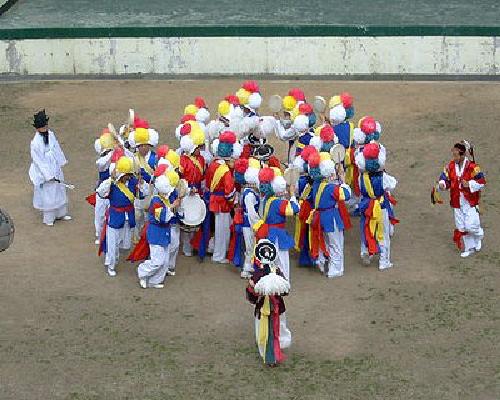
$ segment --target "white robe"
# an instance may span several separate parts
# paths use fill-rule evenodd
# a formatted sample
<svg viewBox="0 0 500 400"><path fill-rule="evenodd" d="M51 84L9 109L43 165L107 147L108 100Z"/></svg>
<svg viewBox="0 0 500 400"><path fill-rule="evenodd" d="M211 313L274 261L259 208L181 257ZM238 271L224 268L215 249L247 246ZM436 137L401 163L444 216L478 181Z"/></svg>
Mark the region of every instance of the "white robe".
<svg viewBox="0 0 500 400"><path fill-rule="evenodd" d="M66 190L65 185L50 180L57 179L63 182L64 178L62 168L67 162L64 154L53 132L49 130L49 144L45 145L42 136L37 132L30 145L32 161L29 172L29 176L34 186L33 207L45 212L55 211L66 206L67 202Z"/></svg>

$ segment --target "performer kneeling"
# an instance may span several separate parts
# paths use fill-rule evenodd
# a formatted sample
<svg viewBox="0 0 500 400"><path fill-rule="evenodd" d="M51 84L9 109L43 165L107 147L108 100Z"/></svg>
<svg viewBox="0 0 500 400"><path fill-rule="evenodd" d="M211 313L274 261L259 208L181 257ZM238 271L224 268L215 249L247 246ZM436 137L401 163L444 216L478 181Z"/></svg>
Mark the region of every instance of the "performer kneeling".
<svg viewBox="0 0 500 400"><path fill-rule="evenodd" d="M246 292L248 301L255 305L255 333L259 354L267 365L274 366L285 360L285 356L281 350L291 345L291 333L286 324L285 307L283 296L287 295L290 289L290 285L283 275L280 269L274 266L277 255L277 250L273 243L266 239L259 241L255 249L255 261L256 269L249 282Z"/></svg>
<svg viewBox="0 0 500 400"><path fill-rule="evenodd" d="M474 161L473 151L466 141L455 144L452 150L453 158L445 168L440 177L439 186L441 190L450 190L450 204L454 211L455 225L454 240L458 248L462 250L461 257L467 257L475 252L481 250L484 233L480 223L480 219L478 209L481 191L486 183L484 176L479 167ZM466 155L467 150L471 156L472 160L469 160Z"/></svg>

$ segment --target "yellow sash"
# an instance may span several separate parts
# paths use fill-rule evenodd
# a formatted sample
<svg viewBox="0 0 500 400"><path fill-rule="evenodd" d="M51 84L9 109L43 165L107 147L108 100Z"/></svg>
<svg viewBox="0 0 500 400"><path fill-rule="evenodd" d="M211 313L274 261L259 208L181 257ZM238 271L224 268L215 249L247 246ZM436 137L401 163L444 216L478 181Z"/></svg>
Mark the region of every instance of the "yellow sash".
<svg viewBox="0 0 500 400"><path fill-rule="evenodd" d="M372 216L370 217L369 226L371 234L376 238L377 242L382 243L384 239L384 224L382 210L382 202L383 196L376 198L374 192L368 172L363 172L363 180L365 188L370 198L374 200L374 203L372 212Z"/></svg>
<svg viewBox="0 0 500 400"><path fill-rule="evenodd" d="M193 156L189 156L189 158L193 163L199 170L203 175L203 169L200 163L197 158Z"/></svg>
<svg viewBox="0 0 500 400"><path fill-rule="evenodd" d="M171 206L171 204L168 198L160 194L157 194L155 197L159 198L163 203L166 207L170 208ZM162 208L156 208L154 211L155 215L155 219L159 221L162 210ZM151 201L153 200L152 198Z"/></svg>
<svg viewBox="0 0 500 400"><path fill-rule="evenodd" d="M134 203L135 197L134 195L126 185L122 182L117 182L116 185L119 190L125 195L132 204Z"/></svg>
<svg viewBox="0 0 500 400"><path fill-rule="evenodd" d="M295 244L295 250L299 252L300 252L300 234L302 226L302 223L298 214L297 213L295 220L295 230L294 234ZM306 201L306 200L310 193L312 189L312 187L310 184L306 184L302 193L300 197L299 205L299 209L301 207L303 202Z"/></svg>
<svg viewBox="0 0 500 400"><path fill-rule="evenodd" d="M308 218L306 222L307 224L311 224L313 220L314 214L318 211L315 209L319 208L319 204L322 194L326 187L328 182L323 180L320 184L314 200L314 208L310 213Z"/></svg>
<svg viewBox="0 0 500 400"><path fill-rule="evenodd" d="M145 170L149 175L153 175L154 173L153 169L150 166L143 156L139 154L137 154L136 157L136 159L140 167L141 168Z"/></svg>
<svg viewBox="0 0 500 400"><path fill-rule="evenodd" d="M225 164L220 164L217 168L212 179L210 187L210 191L214 193L215 189L225 174L226 172L230 172L228 166L224 163Z"/></svg>
<svg viewBox="0 0 500 400"><path fill-rule="evenodd" d="M258 231L258 230L266 221L269 213L270 207L273 201L278 198L271 196L266 203L264 209L263 218L256 222L252 227L254 231Z"/></svg>
<svg viewBox="0 0 500 400"><path fill-rule="evenodd" d="M266 295L262 306L260 311L259 330L258 341L258 345L264 348L263 351L264 356L266 353L266 349L268 344L269 328L269 318L271 310L270 307L270 302L269 297L270 296Z"/></svg>

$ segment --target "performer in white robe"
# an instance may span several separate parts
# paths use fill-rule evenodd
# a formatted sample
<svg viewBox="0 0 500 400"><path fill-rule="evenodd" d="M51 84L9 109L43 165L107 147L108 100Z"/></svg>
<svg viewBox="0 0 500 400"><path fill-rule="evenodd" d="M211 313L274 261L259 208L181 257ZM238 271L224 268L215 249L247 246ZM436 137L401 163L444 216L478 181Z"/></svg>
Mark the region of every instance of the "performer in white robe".
<svg viewBox="0 0 500 400"><path fill-rule="evenodd" d="M30 178L34 186L33 204L34 208L40 210L43 215L43 223L49 226L53 226L56 219L71 220L71 216L67 214L68 203L62 168L67 162L64 154L53 131L48 128L48 118L45 113L45 109L34 115L34 126L36 130L35 136L31 142L30 148L32 161L29 172Z"/></svg>

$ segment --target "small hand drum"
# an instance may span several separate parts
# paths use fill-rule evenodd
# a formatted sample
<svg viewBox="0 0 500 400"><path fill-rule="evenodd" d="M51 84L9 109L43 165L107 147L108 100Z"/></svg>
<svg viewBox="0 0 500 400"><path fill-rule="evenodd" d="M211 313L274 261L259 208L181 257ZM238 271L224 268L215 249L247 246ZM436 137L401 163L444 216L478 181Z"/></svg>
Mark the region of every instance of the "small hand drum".
<svg viewBox="0 0 500 400"><path fill-rule="evenodd" d="M180 179L176 188L178 192L179 197L182 198L187 194L188 190L188 184L186 180L184 179Z"/></svg>
<svg viewBox="0 0 500 400"><path fill-rule="evenodd" d="M284 178L288 186L295 185L297 185L299 177L300 177L300 171L298 168L294 167L288 167L284 172Z"/></svg>
<svg viewBox="0 0 500 400"><path fill-rule="evenodd" d="M128 120L128 125L131 126L134 124L135 117L135 113L134 109L129 109Z"/></svg>
<svg viewBox="0 0 500 400"><path fill-rule="evenodd" d="M184 231L189 232L193 232L197 231L199 227L205 219L206 211L206 207L205 203L198 194L183 197L180 208L183 215L181 222L180 228Z"/></svg>
<svg viewBox="0 0 500 400"><path fill-rule="evenodd" d="M0 252L6 250L13 243L15 230L13 221L7 212L1 209L0 210Z"/></svg>
<svg viewBox="0 0 500 400"><path fill-rule="evenodd" d="M345 157L346 151L343 145L341 144L335 144L330 150L330 155L335 164L339 164L343 162Z"/></svg>
<svg viewBox="0 0 500 400"><path fill-rule="evenodd" d="M270 97L269 102L269 107L272 113L278 113L281 111L282 107L282 98L278 95L274 95Z"/></svg>
<svg viewBox="0 0 500 400"><path fill-rule="evenodd" d="M315 96L314 100L313 101L313 108L314 112L318 114L322 114L325 112L326 108L326 103L325 99L321 96Z"/></svg>
<svg viewBox="0 0 500 400"><path fill-rule="evenodd" d="M277 251L275 246L272 242L267 239L262 239L258 241L258 242L255 248L255 258L262 264L272 264L276 259L277 255Z"/></svg>

